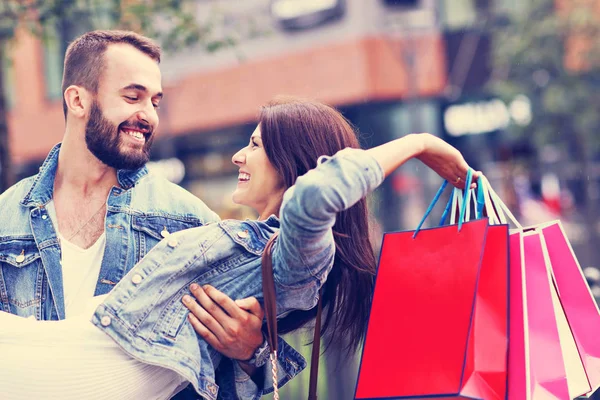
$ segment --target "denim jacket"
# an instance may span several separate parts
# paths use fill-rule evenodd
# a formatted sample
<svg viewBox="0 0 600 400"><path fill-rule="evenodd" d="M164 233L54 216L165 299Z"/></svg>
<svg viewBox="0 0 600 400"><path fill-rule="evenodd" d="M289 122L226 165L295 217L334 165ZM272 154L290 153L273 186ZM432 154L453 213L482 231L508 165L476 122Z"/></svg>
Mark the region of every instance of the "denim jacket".
<svg viewBox="0 0 600 400"><path fill-rule="evenodd" d="M295 309L309 310L317 304L319 290L333 265L335 246L332 229L338 212L350 207L379 185L383 179L383 171L377 162L362 150L346 149L331 157L322 157L317 168L298 178L295 185L285 191L279 218L273 216L263 221L247 221L228 220L174 233L158 244L115 288L93 316L92 322L111 337L131 356L144 362L165 367L177 372L190 382L202 397L212 400L217 399L219 390L213 374L223 357L197 336L187 318L188 310L180 300L192 283L212 285L234 299L252 296L262 299L261 268L261 256L267 241L275 231L279 230L279 237L273 249L273 264L277 298L277 314L279 318ZM305 366L297 363L297 356L294 351L283 347L279 356L281 374L278 378L280 386ZM258 399L262 394L272 391L272 375L267 372L265 388L256 392L252 398ZM238 392L238 396L243 397L251 394Z"/></svg>
<svg viewBox="0 0 600 400"><path fill-rule="evenodd" d="M25 317L33 316L39 320L57 320L65 317L61 261L61 251L56 232L45 206L52 199L55 176L60 148L59 143L50 152L37 175L21 181L0 195L0 310ZM200 200L182 188L162 178L148 174L146 166L134 171L119 170L117 176L120 187L113 187L108 195L105 225L106 239L105 251L96 288L95 295L106 294L167 234L217 221L219 217ZM255 390L255 384L239 369L234 371L235 363L229 363L230 369L224 368L221 373L223 382L228 382L222 394ZM244 389L245 385L250 385L250 389Z"/></svg>

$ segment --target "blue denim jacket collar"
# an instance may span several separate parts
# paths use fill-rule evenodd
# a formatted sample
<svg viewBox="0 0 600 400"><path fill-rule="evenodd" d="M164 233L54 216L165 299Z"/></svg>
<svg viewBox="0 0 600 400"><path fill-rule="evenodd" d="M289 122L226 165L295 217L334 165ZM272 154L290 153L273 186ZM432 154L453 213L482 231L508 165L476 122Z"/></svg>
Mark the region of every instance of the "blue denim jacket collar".
<svg viewBox="0 0 600 400"><path fill-rule="evenodd" d="M58 164L58 159L61 143L57 143L49 153L41 167L39 173L26 196L21 201L22 206L37 207L45 205L51 200L53 195L54 181ZM128 189L132 187L143 177L149 173L145 165L137 170L117 170L117 177L120 187L124 189Z"/></svg>

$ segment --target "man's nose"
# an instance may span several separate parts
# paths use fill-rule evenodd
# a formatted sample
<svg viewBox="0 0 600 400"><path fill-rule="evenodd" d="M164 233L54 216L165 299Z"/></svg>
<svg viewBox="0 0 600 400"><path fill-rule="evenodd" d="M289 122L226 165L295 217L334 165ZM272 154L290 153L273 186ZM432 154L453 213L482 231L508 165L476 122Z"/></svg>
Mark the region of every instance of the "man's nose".
<svg viewBox="0 0 600 400"><path fill-rule="evenodd" d="M138 111L136 116L139 121L151 126L155 129L158 124L159 119L156 110L152 104L151 104Z"/></svg>

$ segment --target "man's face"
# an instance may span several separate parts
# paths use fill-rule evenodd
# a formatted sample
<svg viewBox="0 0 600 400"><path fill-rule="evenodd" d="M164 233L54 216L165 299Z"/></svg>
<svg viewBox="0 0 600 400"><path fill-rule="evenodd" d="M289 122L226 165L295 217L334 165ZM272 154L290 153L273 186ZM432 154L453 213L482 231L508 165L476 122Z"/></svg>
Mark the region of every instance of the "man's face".
<svg viewBox="0 0 600 400"><path fill-rule="evenodd" d="M156 62L140 51L129 45L123 44L109 45L104 55L105 68L100 78L98 92L91 105L85 133L85 138L88 149L103 163L115 169L137 169L144 165L149 159L150 148L154 138L154 134L159 122L156 110L162 97L161 78L160 71Z"/></svg>

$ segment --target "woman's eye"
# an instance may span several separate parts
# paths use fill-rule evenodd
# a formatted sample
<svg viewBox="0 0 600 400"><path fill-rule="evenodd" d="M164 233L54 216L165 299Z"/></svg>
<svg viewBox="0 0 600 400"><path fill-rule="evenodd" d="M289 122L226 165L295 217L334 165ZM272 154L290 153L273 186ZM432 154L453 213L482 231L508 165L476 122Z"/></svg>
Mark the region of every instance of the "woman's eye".
<svg viewBox="0 0 600 400"><path fill-rule="evenodd" d="M135 97L125 96L125 98L131 101L136 101L138 100L137 97Z"/></svg>

